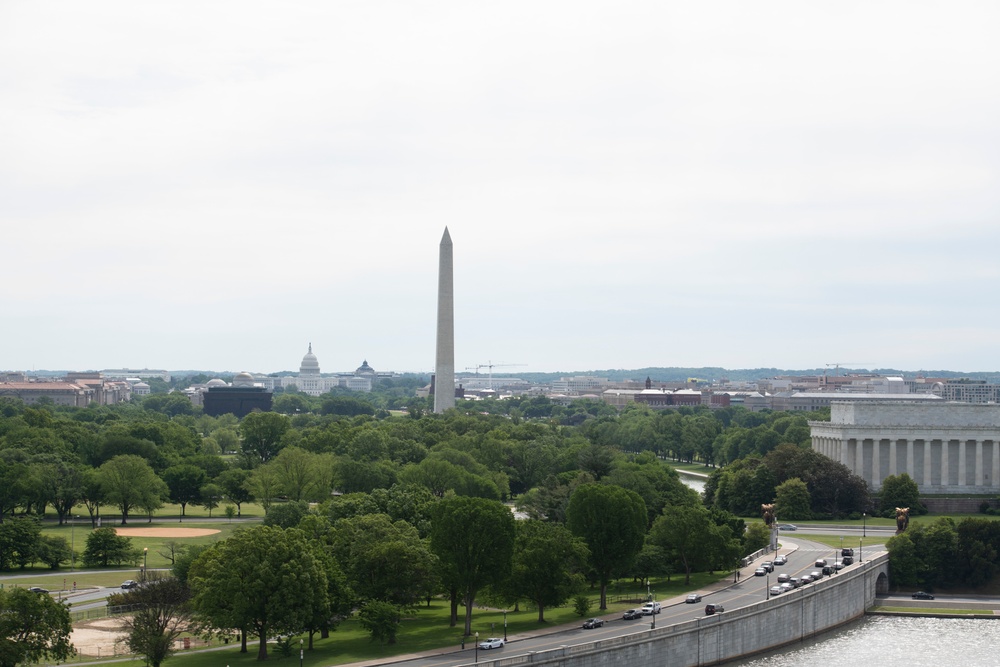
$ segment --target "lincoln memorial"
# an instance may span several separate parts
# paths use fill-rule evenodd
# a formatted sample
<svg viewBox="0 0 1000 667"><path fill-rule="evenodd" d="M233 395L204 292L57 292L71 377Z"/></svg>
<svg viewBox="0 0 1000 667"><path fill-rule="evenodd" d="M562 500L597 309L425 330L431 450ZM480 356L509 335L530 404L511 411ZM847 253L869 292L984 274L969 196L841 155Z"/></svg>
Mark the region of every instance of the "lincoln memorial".
<svg viewBox="0 0 1000 667"><path fill-rule="evenodd" d="M873 402L831 402L831 421L810 421L812 449L842 463L866 481L873 490L878 490L886 476L907 473L917 484L921 494L997 494L1000 490L1000 404Z"/></svg>

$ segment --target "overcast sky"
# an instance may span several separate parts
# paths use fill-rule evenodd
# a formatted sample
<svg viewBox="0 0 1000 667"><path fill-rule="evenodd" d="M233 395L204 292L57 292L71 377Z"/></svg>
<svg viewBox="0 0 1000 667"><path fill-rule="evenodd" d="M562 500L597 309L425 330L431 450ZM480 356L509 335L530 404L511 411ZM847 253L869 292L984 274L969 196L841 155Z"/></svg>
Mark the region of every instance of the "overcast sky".
<svg viewBox="0 0 1000 667"><path fill-rule="evenodd" d="M1 0L0 5L0 233L2 240L0 370L136 367L268 372L296 369L310 341L325 373L353 369L366 359L377 370L430 371L434 364L438 243L447 225L455 246L456 368L508 363L512 372L687 366L813 368L832 362L859 368L1000 370L1000 4L993 2L632 2L540 1L60 2Z"/></svg>

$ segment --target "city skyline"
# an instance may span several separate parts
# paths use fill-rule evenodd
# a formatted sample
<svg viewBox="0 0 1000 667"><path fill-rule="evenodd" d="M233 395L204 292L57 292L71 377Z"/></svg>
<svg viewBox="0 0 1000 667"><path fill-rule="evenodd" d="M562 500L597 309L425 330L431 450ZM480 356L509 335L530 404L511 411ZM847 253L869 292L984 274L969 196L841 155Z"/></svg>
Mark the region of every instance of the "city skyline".
<svg viewBox="0 0 1000 667"><path fill-rule="evenodd" d="M538 3L239 3L221 0L190 14L164 3L101 2L100 10L71 4L5 3L0 10L0 207L7 279L0 283L2 369L207 368L276 372L294 369L310 340L326 368L354 369L365 357L378 369L430 373L434 366L438 241L446 225L454 241L455 367L515 363L520 373L644 367L815 368L840 361L844 366L991 372L1000 369L995 250L1000 247L1000 89L1000 45L990 32L1000 15L993 3L843 3L828 8L783 1L769 4Z"/></svg>

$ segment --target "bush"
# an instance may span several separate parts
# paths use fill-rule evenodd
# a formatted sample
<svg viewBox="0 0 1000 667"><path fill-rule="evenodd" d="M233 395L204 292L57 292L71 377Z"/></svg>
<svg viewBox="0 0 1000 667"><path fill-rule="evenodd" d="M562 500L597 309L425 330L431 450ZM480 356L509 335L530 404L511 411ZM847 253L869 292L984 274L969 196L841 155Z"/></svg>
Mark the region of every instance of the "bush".
<svg viewBox="0 0 1000 667"><path fill-rule="evenodd" d="M582 617L588 615L592 606L591 600L586 595L579 595L574 598L574 610L577 615Z"/></svg>
<svg viewBox="0 0 1000 667"><path fill-rule="evenodd" d="M130 538L117 535L115 529L110 527L94 529L87 537L85 549L83 555L83 562L85 567L106 567L113 565L131 564L136 562L141 555L140 551L132 548Z"/></svg>

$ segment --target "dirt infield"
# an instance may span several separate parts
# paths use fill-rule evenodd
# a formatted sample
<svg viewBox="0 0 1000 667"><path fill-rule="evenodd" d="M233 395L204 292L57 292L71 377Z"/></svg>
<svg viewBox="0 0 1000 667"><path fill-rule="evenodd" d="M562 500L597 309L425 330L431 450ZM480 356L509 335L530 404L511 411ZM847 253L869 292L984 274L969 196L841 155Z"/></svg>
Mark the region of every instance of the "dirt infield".
<svg viewBox="0 0 1000 667"><path fill-rule="evenodd" d="M125 528L116 528L116 533L123 536L180 538L191 537L198 537L220 533L221 531L217 529L186 528L178 527L174 528L160 527L133 528L127 527Z"/></svg>

